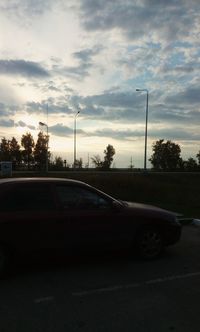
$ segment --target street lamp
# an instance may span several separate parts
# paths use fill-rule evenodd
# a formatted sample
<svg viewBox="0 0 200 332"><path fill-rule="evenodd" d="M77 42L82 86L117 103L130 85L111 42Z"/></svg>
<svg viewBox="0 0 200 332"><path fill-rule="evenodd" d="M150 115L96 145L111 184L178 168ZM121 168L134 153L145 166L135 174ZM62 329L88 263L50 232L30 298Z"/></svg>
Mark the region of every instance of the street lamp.
<svg viewBox="0 0 200 332"><path fill-rule="evenodd" d="M146 117L145 132L145 144L144 159L144 171L148 170L147 169L147 134L148 118L148 105L149 93L147 89L136 89L136 91L142 92L146 92Z"/></svg>
<svg viewBox="0 0 200 332"><path fill-rule="evenodd" d="M48 125L46 123L40 122L39 123L40 126L45 126L46 127L47 135L47 140L46 155L46 172L48 172L48 138L49 140L48 133Z"/></svg>
<svg viewBox="0 0 200 332"><path fill-rule="evenodd" d="M80 112L79 110L75 115L74 118L74 170L76 167L76 121L77 117Z"/></svg>

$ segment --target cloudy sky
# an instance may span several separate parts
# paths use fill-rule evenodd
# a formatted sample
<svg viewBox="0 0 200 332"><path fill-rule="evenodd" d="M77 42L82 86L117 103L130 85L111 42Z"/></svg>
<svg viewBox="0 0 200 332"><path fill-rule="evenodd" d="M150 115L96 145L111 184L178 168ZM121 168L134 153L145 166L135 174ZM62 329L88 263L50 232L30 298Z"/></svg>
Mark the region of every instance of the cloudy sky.
<svg viewBox="0 0 200 332"><path fill-rule="evenodd" d="M14 136L20 141L22 134L30 131L36 140L39 130L39 121L48 123L50 136L50 149L54 156L60 155L70 163L73 159L73 139L74 117L79 110L81 112L77 117L77 158L82 157L85 163L96 154L103 156L103 151L108 144L112 144L116 150L115 167L129 167L131 158L135 167L143 167L145 119L146 92L136 92L137 88L149 90L148 157L152 154L152 143L159 139L170 139L181 145L182 157L195 157L200 148L200 0L40 0L0 0L0 139L4 136L8 139Z"/></svg>

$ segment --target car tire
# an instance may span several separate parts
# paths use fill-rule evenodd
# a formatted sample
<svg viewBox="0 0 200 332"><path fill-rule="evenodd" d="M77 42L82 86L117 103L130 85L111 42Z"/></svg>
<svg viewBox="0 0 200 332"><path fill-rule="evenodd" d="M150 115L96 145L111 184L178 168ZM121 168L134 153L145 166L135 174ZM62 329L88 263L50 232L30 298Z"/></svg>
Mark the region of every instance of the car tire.
<svg viewBox="0 0 200 332"><path fill-rule="evenodd" d="M141 258L145 259L146 260L152 260L158 258L162 253L164 248L164 244L163 237L161 232L158 228L154 227L146 227L137 234L136 240L136 244L138 252Z"/></svg>

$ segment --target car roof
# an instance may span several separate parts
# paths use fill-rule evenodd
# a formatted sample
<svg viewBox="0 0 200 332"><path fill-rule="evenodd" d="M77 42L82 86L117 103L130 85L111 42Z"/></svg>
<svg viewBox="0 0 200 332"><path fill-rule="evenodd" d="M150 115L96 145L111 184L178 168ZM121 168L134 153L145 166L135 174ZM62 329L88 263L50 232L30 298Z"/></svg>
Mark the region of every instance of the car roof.
<svg viewBox="0 0 200 332"><path fill-rule="evenodd" d="M6 178L0 179L0 186L1 184L10 183L20 183L24 182L28 183L35 182L51 182L51 183L55 182L59 182L73 184L80 184L88 186L90 186L81 181L70 179L63 178L47 177L31 177L33 178L27 177L19 177L17 178Z"/></svg>
<svg viewBox="0 0 200 332"><path fill-rule="evenodd" d="M15 178L6 178L0 179L0 186L4 184L15 183L38 183L36 182L41 183L56 183L69 184L73 185L78 184L84 186L85 188L87 187L100 193L112 200L118 201L117 200L117 199L102 191L94 187L93 187L86 183L78 180L64 178L48 177L19 177Z"/></svg>

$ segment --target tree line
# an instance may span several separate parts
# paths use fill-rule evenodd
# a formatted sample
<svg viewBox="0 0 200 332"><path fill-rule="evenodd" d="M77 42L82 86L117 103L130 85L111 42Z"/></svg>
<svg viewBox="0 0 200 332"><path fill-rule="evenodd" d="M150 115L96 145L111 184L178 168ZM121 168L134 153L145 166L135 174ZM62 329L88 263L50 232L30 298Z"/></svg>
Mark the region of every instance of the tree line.
<svg viewBox="0 0 200 332"><path fill-rule="evenodd" d="M178 170L195 171L200 170L200 151L196 154L196 158L195 160L193 157L189 157L186 161L181 156L181 149L180 145L175 143L170 140L164 141L164 139L157 140L159 141L154 142L152 147L153 153L150 159L149 160L155 170L171 171Z"/></svg>
<svg viewBox="0 0 200 332"><path fill-rule="evenodd" d="M48 147L49 137L41 131L40 131L36 142L34 142L33 136L29 133L22 135L20 144L14 136L10 141L4 137L1 139L0 146L0 161L11 161L14 169L20 169L22 168L43 170L46 166L47 161L51 170L63 170L72 167L78 169L83 169L83 162L82 158L76 160L74 165L67 164L67 161L58 156L53 159ZM153 143L152 148L152 154L149 160L152 165L152 169L160 171L171 171L178 170L195 171L200 170L200 150L196 155L196 160L192 156L185 161L181 156L181 149L180 145L175 143L170 140L164 141L164 139L160 139ZM99 155L95 155L90 159L94 167L99 170L109 170L111 167L116 153L115 149L112 145L108 144L104 151L104 156L102 160ZM131 158L131 164L129 168L134 169ZM85 167L89 168L89 160Z"/></svg>
<svg viewBox="0 0 200 332"><path fill-rule="evenodd" d="M46 164L48 161L48 165L51 170L59 170L68 169L72 166L65 161L61 156L57 156L53 159L51 153L48 148L49 136L40 131L38 135L37 141L35 143L33 136L29 133L24 134L21 138L20 144L14 136L11 140L2 137L0 144L0 161L11 161L12 163L13 169L20 169L25 168L29 170L32 169L44 170L46 168ZM113 157L115 153L115 149L112 145L108 145L104 151L104 158L102 161L99 155L96 155L90 159L95 168L100 169L106 170L110 168L113 161ZM82 158L76 160L72 167L79 169L83 168L83 162ZM89 163L84 166L89 168Z"/></svg>
<svg viewBox="0 0 200 332"><path fill-rule="evenodd" d="M0 148L0 161L12 161L13 169L20 168L22 165L27 167L29 170L33 165L40 169L44 167L47 156L48 141L49 137L42 132L39 132L37 142L35 143L32 135L29 133L24 134L21 138L20 144L14 136L11 140L6 139L5 137L1 139ZM48 158L50 157L50 153L48 150Z"/></svg>

